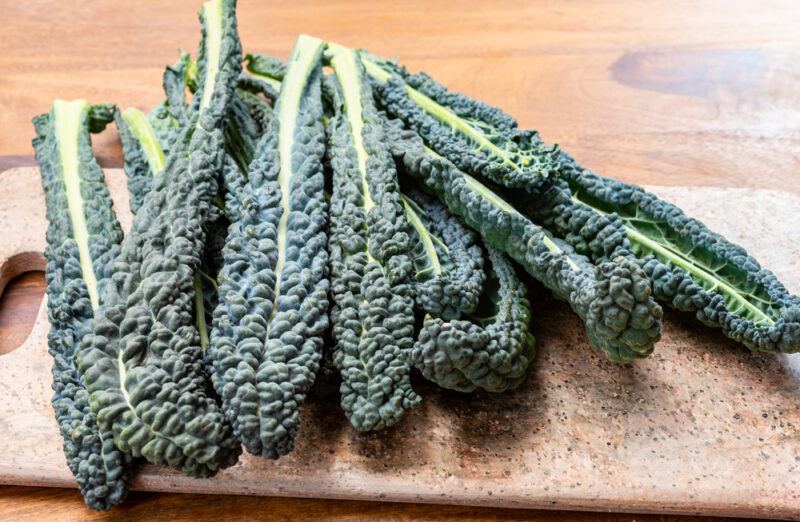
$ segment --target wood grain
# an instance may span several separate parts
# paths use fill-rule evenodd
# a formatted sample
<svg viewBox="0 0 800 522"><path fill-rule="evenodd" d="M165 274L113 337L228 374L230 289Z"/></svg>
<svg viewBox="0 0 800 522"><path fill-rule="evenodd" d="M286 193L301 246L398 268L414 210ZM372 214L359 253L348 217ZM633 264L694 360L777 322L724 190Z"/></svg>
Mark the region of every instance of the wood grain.
<svg viewBox="0 0 800 522"><path fill-rule="evenodd" d="M425 69L449 86L498 105L515 115L523 126L538 128L548 141L557 142L596 171L642 184L771 187L799 193L800 80L800 10L792 0L768 1L723 0L527 2L433 2L428 0L295 2L239 1L241 35L247 48L287 57L296 33L306 32L400 58L412 69ZM54 97L81 97L147 108L159 101L161 66L174 61L177 48L193 50L197 40L196 1L64 2L1 0L0 13L0 154L30 158L31 116L46 111ZM263 499L133 493L132 503L114 513L120 517L164 515L178 519L224 518L227 513L270 513L277 517L434 519L442 513L461 513L465 519L522 519L522 511L504 515L479 509L280 499ZM0 491L0 519L79 518L89 516L75 492L3 487ZM0 316L23 331L37 304L31 284L36 276L12 282L2 299L12 299ZM103 165L119 166L119 147L113 130L94 141ZM582 515L583 520L630 520L628 516ZM638 520L673 519L636 516Z"/></svg>
<svg viewBox="0 0 800 522"><path fill-rule="evenodd" d="M479 508L459 506L387 503L370 503L353 501L230 496L171 494L132 492L123 507L108 513L95 513L74 508L81 500L77 491L56 488L0 487L0 519L23 521L30 520L87 521L114 521L167 520L178 522L195 522L199 520L270 520L359 522L370 520L448 522L465 521L498 522L502 521L543 522L569 521L580 522L740 522L747 519L683 516L648 515Z"/></svg>
<svg viewBox="0 0 800 522"><path fill-rule="evenodd" d="M288 57L295 35L305 32L399 58L413 70L424 69L448 86L500 106L517 117L523 126L538 128L547 141L556 142L601 173L636 182L653 184L770 187L800 192L797 181L800 128L800 11L794 1L648 1L496 2L366 1L290 2L242 0L239 4L241 34L245 48ZM175 60L177 48L193 51L197 41L196 1L154 2L4 1L0 27L0 107L13 109L0 111L0 155L30 153L31 116L46 111L53 97L79 97L147 108L160 101L161 68ZM113 132L97 142L102 161L117 159L119 148Z"/></svg>

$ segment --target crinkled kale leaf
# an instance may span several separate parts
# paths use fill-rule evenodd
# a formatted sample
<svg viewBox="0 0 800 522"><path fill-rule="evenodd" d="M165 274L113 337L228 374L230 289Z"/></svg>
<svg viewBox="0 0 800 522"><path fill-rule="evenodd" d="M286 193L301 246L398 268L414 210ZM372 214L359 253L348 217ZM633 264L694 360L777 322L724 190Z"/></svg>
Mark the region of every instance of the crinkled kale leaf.
<svg viewBox="0 0 800 522"><path fill-rule="evenodd" d="M484 270L483 253L475 233L454 216L435 198L410 185L402 188L403 194L402 199L408 221L411 226L412 258L415 270L415 298L418 307L425 312L444 319L453 319L475 311L486 275Z"/></svg>
<svg viewBox="0 0 800 522"><path fill-rule="evenodd" d="M115 114L115 121L123 147L124 169L127 177L128 187L130 194L130 209L134 215L141 206L145 196L151 189L154 177L162 172L166 165L166 155L162 143L145 114L136 108L131 107Z"/></svg>
<svg viewBox="0 0 800 522"><path fill-rule="evenodd" d="M275 57L256 53L248 53L245 57L246 69L249 76L265 83L277 93L280 91L281 83L286 75L287 67L287 63Z"/></svg>
<svg viewBox="0 0 800 522"><path fill-rule="evenodd" d="M208 476L236 461L241 449L215 400L206 394L205 374L199 336L193 320L194 275L199 266L205 240L204 225L208 221L224 155L223 125L240 70L241 51L236 28L234 1L213 0L203 5L202 17L203 36L198 61L200 76L191 123L183 128L170 153L163 174L154 180L110 269L113 274L102 293L102 304L95 315L94 330L83 338L77 354L78 366L90 393L90 402L101 428L113 432L116 447L135 456L142 456L154 463L172 466L197 476Z"/></svg>
<svg viewBox="0 0 800 522"><path fill-rule="evenodd" d="M331 198L331 226L329 243L333 305L331 316L335 341L333 360L342 375L341 404L347 417L356 429L364 431L384 429L398 422L406 410L421 401L410 384L408 353L413 343L414 328L413 267L410 255L410 231L405 215L395 166L384 138L380 116L374 105L370 86L364 79L363 67L352 50L330 45L329 51L338 84L335 88L335 114L328 126L330 163L333 171L333 186Z"/></svg>
<svg viewBox="0 0 800 522"><path fill-rule="evenodd" d="M118 254L122 234L102 172L92 153L90 130L99 131L110 121L116 111L113 106L101 105L91 106L84 99L70 102L56 100L50 112L33 119L37 134L33 142L41 174L49 223L45 255L49 321L48 350L53 359L53 405L64 442L63 446L69 467L76 479L87 506L96 510L106 510L125 499L132 473L131 457L116 448L110 428L98 424L95 414L90 407L86 385L76 365L75 352L79 341L91 330L94 313L101 303L102 290L111 275L110 261Z"/></svg>
<svg viewBox="0 0 800 522"><path fill-rule="evenodd" d="M301 35L295 47L275 109L249 169L247 181L230 187L225 206L234 210L223 250L223 262L219 277L219 304L216 308L207 358L212 369L212 380L236 435L249 452L271 458L276 458L291 451L299 425L299 410L315 380L322 353L323 335L327 327L328 289L326 239L326 204L323 194L324 179L322 161L325 147L321 94L321 56L324 45L321 40Z"/></svg>
<svg viewBox="0 0 800 522"><path fill-rule="evenodd" d="M463 392L471 392L479 388L491 392L500 392L515 388L525 380L528 367L534 356L535 339L529 331L531 315L531 309L524 283L519 279L511 262L505 254L487 245L490 273L476 311L460 319L446 320L442 318L427 316L411 353L410 360L422 373L425 377L443 387Z"/></svg>
<svg viewBox="0 0 800 522"><path fill-rule="evenodd" d="M373 82L380 105L391 115L402 120L407 128L414 130L421 136L427 146L456 165L461 170L474 176L481 176L503 185L513 187L535 186L555 175L557 170L558 147L545 145L535 131L518 131L516 121L498 109L455 92L451 92L424 73L411 74L404 67L361 51L359 56Z"/></svg>
<svg viewBox="0 0 800 522"><path fill-rule="evenodd" d="M710 230L702 223L688 216L679 208L636 186L600 176L576 163L572 158L564 154L562 160L563 181L529 194L509 192L509 197L519 209L585 254L596 260L625 255L637 261L652 282L653 294L659 300L679 310L691 312L704 324L721 328L724 334L754 350L789 353L800 351L800 297L791 295L773 273L764 268L742 248Z"/></svg>
<svg viewBox="0 0 800 522"><path fill-rule="evenodd" d="M484 254L474 232L470 230L439 201L412 186L403 186L406 212L416 237L413 257L416 269L416 295L418 305L427 312L410 355L410 361L428 379L446 388L467 392L480 388L493 393L517 387L525 378L528 366L534 355L535 339L529 332L531 309L524 283L518 278L511 261L501 252L487 245L488 260L484 263Z"/></svg>

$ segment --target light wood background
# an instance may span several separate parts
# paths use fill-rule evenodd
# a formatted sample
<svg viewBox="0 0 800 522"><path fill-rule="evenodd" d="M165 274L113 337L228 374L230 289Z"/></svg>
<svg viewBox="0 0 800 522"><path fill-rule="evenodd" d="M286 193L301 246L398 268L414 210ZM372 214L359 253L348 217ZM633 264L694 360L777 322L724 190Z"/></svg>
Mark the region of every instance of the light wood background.
<svg viewBox="0 0 800 522"><path fill-rule="evenodd" d="M245 48L287 57L297 33L304 32L388 56L398 56L413 70L425 69L448 86L501 107L518 118L522 126L539 129L547 141L556 142L598 172L637 183L775 188L800 193L800 5L792 1L707 1L435 2L423 0L380 2L330 0L325 2L239 2L240 31ZM52 99L80 97L148 108L161 98L160 87L162 66L174 61L179 48L195 52L199 1L63 2L2 0L0 7L0 168L31 162L31 116L48 110ZM154 517L181 519L259 517L355 520L369 518L458 520L463 519L510 520L666 520L672 517L532 512L454 507L281 499L133 493L128 503L113 514L125 518ZM0 487L0 519L96 519L83 507L77 492L64 490ZM21 276L7 287L0 302L0 352L23 341L34 319L44 286L40 273ZM116 136L110 130L94 141L104 165L121 164Z"/></svg>

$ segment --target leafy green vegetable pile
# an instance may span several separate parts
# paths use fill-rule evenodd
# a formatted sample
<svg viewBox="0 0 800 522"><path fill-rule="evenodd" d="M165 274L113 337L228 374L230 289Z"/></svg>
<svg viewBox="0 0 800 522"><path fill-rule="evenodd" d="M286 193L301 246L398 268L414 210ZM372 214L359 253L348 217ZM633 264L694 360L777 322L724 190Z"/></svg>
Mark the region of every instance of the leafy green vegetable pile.
<svg viewBox="0 0 800 522"><path fill-rule="evenodd" d="M341 409L357 431L381 430L397 423L422 399L412 388L412 368L437 385L462 392L500 392L520 386L535 354L531 304L518 270L524 270L568 304L583 321L588 342L618 364L650 355L661 335L662 303L687 312L754 350L787 353L800 351L800 300L744 251L674 206L641 189L593 173L500 110L446 89L424 73L412 74L394 62L301 34L288 62L255 53L242 58L233 0L208 0L201 11L202 36L196 61L186 53L163 73L164 101L150 111L57 100L50 112L35 118L35 148L47 200L47 284L55 411L69 465L89 507L105 511L125 498L135 456L205 478L236 462L242 450L273 459L291 451L300 425L300 411L322 364L339 370ZM90 135L114 121L119 131L135 220L124 239L99 167L92 154Z"/></svg>

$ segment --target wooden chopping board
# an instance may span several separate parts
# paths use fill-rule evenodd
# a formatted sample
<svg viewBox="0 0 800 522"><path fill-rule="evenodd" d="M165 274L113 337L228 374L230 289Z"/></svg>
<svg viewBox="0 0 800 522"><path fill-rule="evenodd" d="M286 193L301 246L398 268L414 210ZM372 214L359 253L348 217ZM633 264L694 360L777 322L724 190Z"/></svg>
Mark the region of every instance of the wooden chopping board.
<svg viewBox="0 0 800 522"><path fill-rule="evenodd" d="M614 366L589 346L577 316L536 284L530 288L538 353L526 382L515 392L496 395L481 393L464 395L435 388L416 376L413 384L425 399L397 428L378 434L358 434L339 411L337 383L321 380L304 410L295 452L275 462L245 455L237 465L203 481L147 464L140 464L132 488L142 490L314 497L521 507L800 518L800 490L797 477L800 464L800 356L753 354L686 315L667 310L663 338L652 357L628 366ZM61 450L61 441L50 405L50 359L46 351L47 318L44 301L29 338L17 349L0 357L0 483L48 486L75 486ZM794 292L800 291L800 196L769 190L650 186L650 190L677 203L716 230L749 249ZM44 199L35 167L23 167L0 174L0 289L19 272L42 269L45 228ZM121 170L108 170L107 180L124 227L130 223L124 175Z"/></svg>

